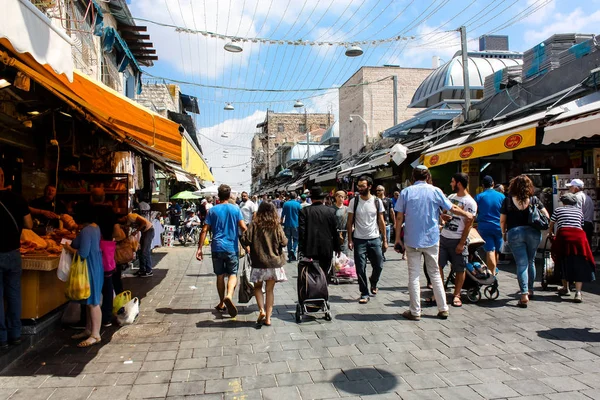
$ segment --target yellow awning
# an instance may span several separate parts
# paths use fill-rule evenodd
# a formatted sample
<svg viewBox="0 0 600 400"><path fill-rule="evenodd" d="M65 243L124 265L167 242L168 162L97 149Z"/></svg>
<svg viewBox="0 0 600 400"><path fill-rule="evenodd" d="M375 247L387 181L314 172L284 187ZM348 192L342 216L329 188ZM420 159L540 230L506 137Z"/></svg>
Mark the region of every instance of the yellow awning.
<svg viewBox="0 0 600 400"><path fill-rule="evenodd" d="M19 69L80 112L90 121L98 124L124 138L131 138L153 149L160 155L168 159L181 163L182 148L181 144L182 138L178 124L140 105L101 83L93 80L80 72L75 70L72 83L63 75L59 75L49 68L39 64L28 54L17 54L7 39L0 39L0 44L16 54L18 58L13 58L7 53L0 50L0 61Z"/></svg>
<svg viewBox="0 0 600 400"><path fill-rule="evenodd" d="M536 126L529 126L507 132L506 131L468 143L463 143L445 150L429 152L424 155L424 164L428 167L433 167L456 161L479 158L535 146L536 142Z"/></svg>
<svg viewBox="0 0 600 400"><path fill-rule="evenodd" d="M185 171L197 176L202 180L206 182L214 182L214 178L207 165L195 148L184 136L181 142L181 149L182 167Z"/></svg>

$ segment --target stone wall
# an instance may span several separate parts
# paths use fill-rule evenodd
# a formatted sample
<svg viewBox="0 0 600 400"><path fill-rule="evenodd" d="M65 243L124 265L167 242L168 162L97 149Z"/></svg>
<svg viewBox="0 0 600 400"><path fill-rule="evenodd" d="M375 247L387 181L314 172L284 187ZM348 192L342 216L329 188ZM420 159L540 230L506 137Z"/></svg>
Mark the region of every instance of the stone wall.
<svg viewBox="0 0 600 400"><path fill-rule="evenodd" d="M289 143L293 144L306 140L306 131L311 132L321 129L328 129L334 122L334 116L331 114L309 113L275 113L269 112L267 116L266 124L259 133L255 134L252 144L252 150L254 158L252 165L253 182L256 177L264 178L274 175L279 163L277 155L275 155L276 150L284 143ZM319 135L314 135L310 137L311 141L319 140L323 132L319 130Z"/></svg>
<svg viewBox="0 0 600 400"><path fill-rule="evenodd" d="M379 137L380 133L394 125L393 84L392 75L397 75L398 123L408 119L423 109L411 109L407 108L416 90L425 78L431 74L433 69L389 67L364 67L359 70L346 82L339 88L340 140L340 150L343 157L354 154L360 150L365 143L366 128L364 123L358 117L353 117L353 123L349 122L350 115L354 114L362 117L368 126L369 136L367 140L372 141ZM360 83L376 81L387 77L391 77L380 82L359 86L352 86Z"/></svg>
<svg viewBox="0 0 600 400"><path fill-rule="evenodd" d="M178 86L176 85L160 83L144 83L142 94L136 95L136 102L154 111L167 119L168 117L167 111L181 113L179 98L180 90Z"/></svg>

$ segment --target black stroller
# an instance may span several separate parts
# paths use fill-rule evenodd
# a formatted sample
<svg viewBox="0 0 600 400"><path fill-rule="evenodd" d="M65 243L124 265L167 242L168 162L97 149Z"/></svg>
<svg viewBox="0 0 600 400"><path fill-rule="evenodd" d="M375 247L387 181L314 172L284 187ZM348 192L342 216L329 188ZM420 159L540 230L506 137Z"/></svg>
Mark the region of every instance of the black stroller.
<svg viewBox="0 0 600 400"><path fill-rule="evenodd" d="M475 264L479 264L478 268L471 271L467 268L466 273L466 278L462 288L466 291L468 300L473 303L477 303L481 298L481 288L484 287L484 294L487 299L494 300L499 297L499 286L497 278L490 273L487 266L481 257L478 251L485 243L485 242L473 227L469 235L468 244L470 263ZM449 287L449 284L455 284L455 273L451 271L446 281L446 287Z"/></svg>
<svg viewBox="0 0 600 400"><path fill-rule="evenodd" d="M298 261L298 276L297 280L298 302L296 308L295 317L296 323L301 323L302 315L319 314L324 312L324 319L328 321L332 319L328 297L327 277L331 271L325 272L319 265L318 261L303 257Z"/></svg>

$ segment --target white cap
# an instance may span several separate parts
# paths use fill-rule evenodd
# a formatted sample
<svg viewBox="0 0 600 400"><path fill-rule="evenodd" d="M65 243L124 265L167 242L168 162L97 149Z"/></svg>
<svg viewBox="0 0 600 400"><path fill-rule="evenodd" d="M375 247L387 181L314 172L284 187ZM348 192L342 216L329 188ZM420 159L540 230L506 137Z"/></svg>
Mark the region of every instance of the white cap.
<svg viewBox="0 0 600 400"><path fill-rule="evenodd" d="M304 194L308 194L306 195L310 194L310 190L309 189L305 189L304 192Z"/></svg>
<svg viewBox="0 0 600 400"><path fill-rule="evenodd" d="M574 186L579 188L582 189L584 188L584 182L580 179L574 179L570 181L572 182L566 184L567 188L568 187Z"/></svg>

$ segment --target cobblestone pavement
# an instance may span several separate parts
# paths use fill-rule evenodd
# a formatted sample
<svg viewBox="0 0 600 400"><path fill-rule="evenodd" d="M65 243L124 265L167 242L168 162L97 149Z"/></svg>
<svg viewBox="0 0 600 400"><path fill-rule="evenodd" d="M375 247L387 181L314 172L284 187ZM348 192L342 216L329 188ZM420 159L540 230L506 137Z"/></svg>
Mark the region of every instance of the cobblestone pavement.
<svg viewBox="0 0 600 400"><path fill-rule="evenodd" d="M256 329L257 310L254 300L233 320L214 311L217 299L210 261L196 262L192 247L157 250L155 276L147 279L127 278L124 285L141 298L141 314L136 324L119 330L111 327L103 331L102 344L88 349L78 349L69 337L73 332L67 329L58 331L25 354L0 375L0 398L21 399L115 399L138 398L257 399L325 399L342 397L356 399L476 399L487 398L568 399L600 398L600 317L598 295L585 292L583 305L561 300L552 292L539 292L526 310L516 307L516 278L505 268L500 275L501 298L451 309L450 319L444 321L434 318L437 308L424 308L424 319L418 322L403 320L399 314L407 308L406 264L394 255L386 262L379 294L366 305L359 305L357 284L344 284L330 287L333 322L307 318L299 326L294 322L296 273L293 265L287 265L289 282L276 285L276 306L272 326Z"/></svg>

